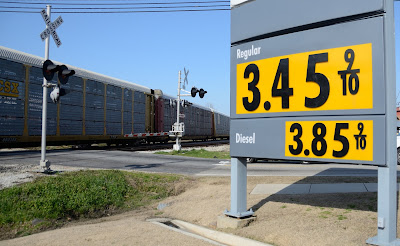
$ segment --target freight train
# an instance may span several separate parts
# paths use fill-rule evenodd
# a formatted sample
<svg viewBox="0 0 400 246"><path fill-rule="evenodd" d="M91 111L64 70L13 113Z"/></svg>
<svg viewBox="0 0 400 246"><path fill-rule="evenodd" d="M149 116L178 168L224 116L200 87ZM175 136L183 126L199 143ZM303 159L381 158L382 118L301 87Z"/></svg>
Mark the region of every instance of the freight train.
<svg viewBox="0 0 400 246"><path fill-rule="evenodd" d="M67 93L61 97L58 103L53 103L48 94L47 113L47 145L58 145L69 144L74 145L100 143L115 144L133 144L144 141L151 142L165 142L170 140L169 132L177 117L177 101L173 96L163 95L162 90L154 90L150 88L67 65L69 69L75 70L75 75L71 76L66 84L61 86ZM42 108L43 81L42 66L45 59L35 56L0 46L0 148L30 146L40 146L42 128ZM225 115L195 104L184 103L181 108L181 114L185 116L180 121L185 123L185 133L183 139L204 139L229 138L229 117ZM58 84L57 75L49 83Z"/></svg>

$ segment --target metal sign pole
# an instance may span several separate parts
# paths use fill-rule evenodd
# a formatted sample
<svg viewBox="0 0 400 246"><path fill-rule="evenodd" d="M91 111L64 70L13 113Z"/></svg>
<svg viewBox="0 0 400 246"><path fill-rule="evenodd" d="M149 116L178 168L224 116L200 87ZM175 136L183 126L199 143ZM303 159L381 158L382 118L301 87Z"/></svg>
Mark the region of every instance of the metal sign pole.
<svg viewBox="0 0 400 246"><path fill-rule="evenodd" d="M46 140L47 118L47 82L46 78L43 78L43 94L42 115L42 128L41 149L41 155L40 166L45 172L49 170L50 164L48 160L46 160ZM48 35L45 41L45 60L49 60L49 37ZM51 16L51 6L47 4L47 14L50 19ZM48 24L46 24L46 28L50 28Z"/></svg>
<svg viewBox="0 0 400 246"><path fill-rule="evenodd" d="M397 170L396 129L397 125L396 120L396 97L395 93L396 89L395 55L394 10L394 0L386 0L385 5L386 13L384 23L384 36L385 44L384 48L385 58L386 90L386 158L387 167L378 167L378 212L377 225L378 231L376 236L367 240L367 243L378 245L400 245L400 241L397 237Z"/></svg>
<svg viewBox="0 0 400 246"><path fill-rule="evenodd" d="M45 61L49 60L49 37L52 36L55 43L58 48L62 44L60 39L57 34L55 30L63 23L63 21L60 15L54 22L51 22L51 6L47 4L47 12L44 8L41 12L42 17L46 24L46 28L40 35L42 41L45 41ZM50 162L46 158L46 139L47 133L46 135L47 127L47 89L49 85L47 80L44 76L43 81L43 88L42 121L42 127L41 150L41 154L40 167L46 172L50 172Z"/></svg>
<svg viewBox="0 0 400 246"><path fill-rule="evenodd" d="M231 158L231 211L225 210L224 214L231 217L239 218L243 218L248 217L254 215L253 209L247 210L247 158Z"/></svg>

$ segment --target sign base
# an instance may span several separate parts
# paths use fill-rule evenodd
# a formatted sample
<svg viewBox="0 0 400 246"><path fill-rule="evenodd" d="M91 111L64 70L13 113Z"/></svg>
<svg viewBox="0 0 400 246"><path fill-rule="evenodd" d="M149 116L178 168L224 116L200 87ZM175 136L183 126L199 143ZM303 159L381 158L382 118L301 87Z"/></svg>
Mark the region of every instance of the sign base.
<svg viewBox="0 0 400 246"><path fill-rule="evenodd" d="M252 209L249 210L245 212L240 212L234 213L236 212L228 211L227 210L223 213L227 216L236 218L241 219L250 217L254 215L254 213Z"/></svg>
<svg viewBox="0 0 400 246"><path fill-rule="evenodd" d="M181 149L181 145L179 144L174 144L173 146L173 150L176 151L180 151Z"/></svg>
<svg viewBox="0 0 400 246"><path fill-rule="evenodd" d="M42 161L44 160L40 160L40 167L47 170L48 168L49 170L50 165L50 161L46 160Z"/></svg>
<svg viewBox="0 0 400 246"><path fill-rule="evenodd" d="M376 237L372 237L368 239L367 239L366 243L373 245L390 246L400 245L400 239L395 239L394 241L390 242L385 242L380 240L378 236L374 236Z"/></svg>

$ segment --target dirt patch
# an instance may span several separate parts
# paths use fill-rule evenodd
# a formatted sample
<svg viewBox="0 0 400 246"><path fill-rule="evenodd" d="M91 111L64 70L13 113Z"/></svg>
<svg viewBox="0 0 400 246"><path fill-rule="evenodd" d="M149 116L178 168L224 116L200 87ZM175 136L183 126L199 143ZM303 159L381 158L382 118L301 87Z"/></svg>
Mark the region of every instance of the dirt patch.
<svg viewBox="0 0 400 246"><path fill-rule="evenodd" d="M73 223L63 228L32 235L11 240L0 241L0 246L23 246L27 245L36 246L48 246L57 245L61 246L80 245L135 245L139 246L146 245L153 246L164 245L168 246L183 245L192 245L207 246L211 244L205 242L159 226L146 222L146 218L152 216L150 211L135 211L111 217L77 223Z"/></svg>
<svg viewBox="0 0 400 246"><path fill-rule="evenodd" d="M248 177L248 207L252 207L257 217L256 221L246 228L221 230L223 231L275 245L364 245L367 239L376 235L377 231L377 197L376 193L319 194L295 195L250 195L251 190L258 184L279 183L299 183L307 181L309 183L341 183L376 182L375 178L364 177L360 178L342 177L338 178L332 177L314 177L310 178L298 177ZM195 187L176 197L167 198L164 202L170 205L162 210L161 216L175 218L211 228L217 230L216 225L217 217L222 214L225 209L229 209L230 203L230 177L224 178L201 178Z"/></svg>

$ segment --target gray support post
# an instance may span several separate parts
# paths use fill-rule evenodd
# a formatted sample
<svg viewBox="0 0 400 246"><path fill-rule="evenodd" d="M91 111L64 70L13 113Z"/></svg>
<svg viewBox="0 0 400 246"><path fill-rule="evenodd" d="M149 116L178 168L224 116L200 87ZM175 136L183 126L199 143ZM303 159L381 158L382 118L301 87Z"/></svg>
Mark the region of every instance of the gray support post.
<svg viewBox="0 0 400 246"><path fill-rule="evenodd" d="M397 171L396 129L397 125L396 120L396 97L395 93L396 89L395 57L394 16L394 0L386 0L385 5L386 12L384 21L385 55L386 94L386 162L387 166L378 168L378 227L377 236L368 239L366 243L377 245L400 245L400 240L397 239Z"/></svg>
<svg viewBox="0 0 400 246"><path fill-rule="evenodd" d="M231 210L224 213L226 215L237 218L242 218L251 216L254 214L252 210L247 211L247 163L246 158L231 158Z"/></svg>
<svg viewBox="0 0 400 246"><path fill-rule="evenodd" d="M378 167L378 216L377 220L378 224L378 231L377 236L368 239L367 243L375 245L400 245L400 241L396 238L397 230L397 171L396 166L390 165L387 167Z"/></svg>

